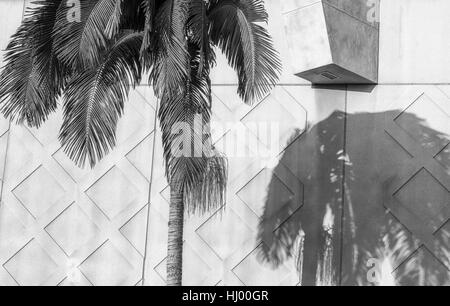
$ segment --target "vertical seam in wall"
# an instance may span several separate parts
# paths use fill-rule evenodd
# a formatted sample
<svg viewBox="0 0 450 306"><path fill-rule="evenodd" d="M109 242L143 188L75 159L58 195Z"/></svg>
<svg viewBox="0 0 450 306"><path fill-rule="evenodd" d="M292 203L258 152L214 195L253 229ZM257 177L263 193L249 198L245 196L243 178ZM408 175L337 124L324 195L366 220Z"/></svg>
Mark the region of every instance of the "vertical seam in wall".
<svg viewBox="0 0 450 306"><path fill-rule="evenodd" d="M344 158L342 162L342 175L341 198L341 209L340 230L340 234L339 269L338 285L340 286L342 285L343 261L344 236L344 229L345 209L346 181L346 171L347 149L347 120L348 112L347 114L348 106L348 84L345 87L345 92L344 115L344 131L343 148L343 152Z"/></svg>
<svg viewBox="0 0 450 306"><path fill-rule="evenodd" d="M7 156L9 149L10 135L11 125L11 121L9 121L8 125L8 129L5 133L7 138L6 143L5 154L3 164L3 172L1 180L0 195L0 207L2 206L3 198L3 192L6 169L6 166Z"/></svg>
<svg viewBox="0 0 450 306"><path fill-rule="evenodd" d="M147 256L148 238L149 223L150 213L151 197L154 168L155 152L156 140L157 126L158 116L159 100L157 99L154 118L153 135L152 153L151 164L151 168L149 180L148 194L147 213L146 227L145 238L144 251L142 271L142 286L146 285L145 284L145 273Z"/></svg>

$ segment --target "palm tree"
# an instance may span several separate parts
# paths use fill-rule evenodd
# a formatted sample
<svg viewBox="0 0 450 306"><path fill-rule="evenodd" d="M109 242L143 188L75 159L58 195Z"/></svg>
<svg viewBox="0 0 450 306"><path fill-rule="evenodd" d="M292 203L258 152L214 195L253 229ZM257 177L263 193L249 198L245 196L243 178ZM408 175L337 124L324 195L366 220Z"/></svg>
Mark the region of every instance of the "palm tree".
<svg viewBox="0 0 450 306"><path fill-rule="evenodd" d="M130 89L140 83L143 75L149 75L148 83L152 86L160 104L158 115L161 127L167 178L171 189L167 265L167 285L181 285L182 273L183 219L185 212L202 214L224 205L227 178L226 159L217 152L211 143L208 125L211 119L211 91L210 70L215 64L215 46L223 52L239 77L238 93L246 103L262 98L277 81L281 65L268 32L260 23L268 22L263 0L81 0L78 8L75 1L59 0L36 0L28 10L21 26L12 37L5 56L6 64L0 78L0 109L6 118L38 128L58 106L57 99L62 98L64 117L59 138L66 154L81 168L87 163L92 167L114 147L116 142L115 131ZM173 155L173 148L180 148L179 135L174 130L180 122L188 126L191 133L189 141L196 149L201 144L202 150L191 149L187 155ZM205 132L195 128L195 121L200 115ZM74 10L78 10L79 20L72 18Z"/></svg>

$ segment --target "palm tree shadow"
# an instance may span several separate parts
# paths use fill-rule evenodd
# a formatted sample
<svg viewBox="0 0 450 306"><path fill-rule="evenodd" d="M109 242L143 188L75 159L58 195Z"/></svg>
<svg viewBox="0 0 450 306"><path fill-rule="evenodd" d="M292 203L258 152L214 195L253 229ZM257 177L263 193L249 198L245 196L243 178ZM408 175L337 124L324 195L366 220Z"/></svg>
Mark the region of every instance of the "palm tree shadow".
<svg viewBox="0 0 450 306"><path fill-rule="evenodd" d="M444 225L435 234L435 248L428 251L385 206L386 197L394 182L414 160L383 128L386 118L393 118L398 112L344 114L338 110L303 134L298 129L292 136L293 141L284 152L273 172L267 191L265 205L258 232L259 254L260 261L269 263L275 268L291 258L295 259L300 281L304 285L328 284L361 285L373 284L368 276L369 271L368 260L372 258L389 261L389 275L395 275L395 283L400 285L413 284L450 284L450 227L445 225L450 212L445 194L436 200L446 202L432 213ZM448 136L427 126L425 121L410 113L402 113L402 126L421 144L426 147L450 148ZM450 150L444 149L435 157L450 176ZM425 184L405 199L412 202L422 199L417 194L427 192L429 185ZM292 194L301 194L301 197L285 197L286 189L279 186L290 186ZM289 182L280 183L280 178L301 181L300 185ZM345 126L349 129L344 136Z"/></svg>

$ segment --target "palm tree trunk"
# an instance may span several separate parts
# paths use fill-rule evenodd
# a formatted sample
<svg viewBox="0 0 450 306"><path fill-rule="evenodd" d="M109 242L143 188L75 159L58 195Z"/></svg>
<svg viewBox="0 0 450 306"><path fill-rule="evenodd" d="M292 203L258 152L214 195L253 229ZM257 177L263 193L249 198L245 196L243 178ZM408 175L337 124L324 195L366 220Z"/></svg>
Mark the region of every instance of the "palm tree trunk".
<svg viewBox="0 0 450 306"><path fill-rule="evenodd" d="M176 186L172 186L171 189L168 234L168 246L167 269L167 286L182 286L182 265L183 243L184 208L183 197L183 192Z"/></svg>

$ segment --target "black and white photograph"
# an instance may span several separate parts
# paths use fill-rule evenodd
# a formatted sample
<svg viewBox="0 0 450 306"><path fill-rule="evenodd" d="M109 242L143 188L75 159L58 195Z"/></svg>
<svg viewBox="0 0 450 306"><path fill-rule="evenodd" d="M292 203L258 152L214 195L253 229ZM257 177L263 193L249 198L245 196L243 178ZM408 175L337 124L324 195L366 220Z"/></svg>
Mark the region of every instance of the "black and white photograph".
<svg viewBox="0 0 450 306"><path fill-rule="evenodd" d="M306 287L450 286L450 29L450 0L0 0L0 287L35 286L137 286L179 304L275 304L280 296L295 296Z"/></svg>

